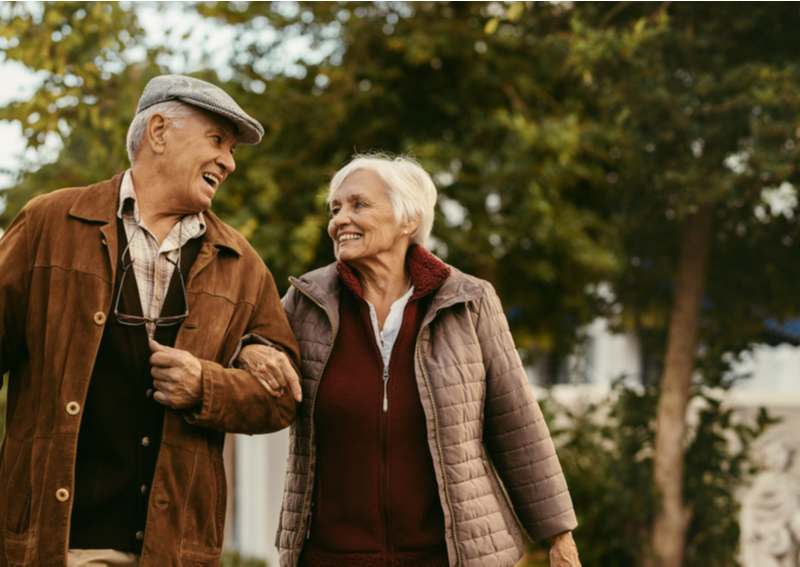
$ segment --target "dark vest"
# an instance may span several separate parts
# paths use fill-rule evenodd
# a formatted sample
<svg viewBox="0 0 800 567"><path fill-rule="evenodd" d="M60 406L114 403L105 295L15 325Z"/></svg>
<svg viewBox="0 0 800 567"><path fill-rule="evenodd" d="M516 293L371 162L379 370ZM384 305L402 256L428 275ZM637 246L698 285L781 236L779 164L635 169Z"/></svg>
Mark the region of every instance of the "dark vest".
<svg viewBox="0 0 800 567"><path fill-rule="evenodd" d="M78 442L69 548L74 549L109 549L141 553L149 497L162 435L165 407L153 400L153 381L149 359L151 355L145 326L132 327L120 325L114 316L114 303L119 292L122 269L118 264L113 300L94 367L84 407ZM141 303L132 266L126 274L118 310L129 315L142 315ZM182 314L184 307L184 296L177 270L175 269L160 316ZM186 278L197 256L202 237L186 242L181 251L181 271ZM154 339L162 345L173 346L180 326L156 327ZM127 248L127 240L122 221L117 220L120 254Z"/></svg>
<svg viewBox="0 0 800 567"><path fill-rule="evenodd" d="M389 361L388 412L382 412L384 364L373 333L368 308L353 277L344 277L339 297L340 326L333 350L319 383L314 415L317 449L315 482L311 528L300 559L300 566L328 567L347 565L363 567L391 566L437 567L449 565L444 532L444 519L435 472L429 448L426 420L417 385L414 364L416 339L434 287L440 285L438 279L429 284L411 271L416 290L404 311L402 324Z"/></svg>

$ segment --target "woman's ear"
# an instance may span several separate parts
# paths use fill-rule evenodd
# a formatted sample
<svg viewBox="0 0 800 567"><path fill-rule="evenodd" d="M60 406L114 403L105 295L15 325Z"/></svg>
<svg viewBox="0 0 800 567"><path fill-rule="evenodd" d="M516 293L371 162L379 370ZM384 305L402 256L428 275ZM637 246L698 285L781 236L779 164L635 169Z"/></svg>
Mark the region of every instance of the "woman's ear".
<svg viewBox="0 0 800 567"><path fill-rule="evenodd" d="M149 117L146 128L147 144L154 153L159 154L163 154L166 146L165 134L167 129L167 119L163 114L156 112Z"/></svg>
<svg viewBox="0 0 800 567"><path fill-rule="evenodd" d="M406 225L404 228L404 234L412 235L418 228L421 222L421 216L418 217L406 223Z"/></svg>

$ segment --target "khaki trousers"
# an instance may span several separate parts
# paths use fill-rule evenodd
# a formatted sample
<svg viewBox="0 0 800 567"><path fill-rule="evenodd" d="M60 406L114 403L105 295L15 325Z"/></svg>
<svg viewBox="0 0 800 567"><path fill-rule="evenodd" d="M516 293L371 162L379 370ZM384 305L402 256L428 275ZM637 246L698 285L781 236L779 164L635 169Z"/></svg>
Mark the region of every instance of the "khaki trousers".
<svg viewBox="0 0 800 567"><path fill-rule="evenodd" d="M70 549L68 552L68 567L138 567L140 556L132 553L124 552L108 549Z"/></svg>

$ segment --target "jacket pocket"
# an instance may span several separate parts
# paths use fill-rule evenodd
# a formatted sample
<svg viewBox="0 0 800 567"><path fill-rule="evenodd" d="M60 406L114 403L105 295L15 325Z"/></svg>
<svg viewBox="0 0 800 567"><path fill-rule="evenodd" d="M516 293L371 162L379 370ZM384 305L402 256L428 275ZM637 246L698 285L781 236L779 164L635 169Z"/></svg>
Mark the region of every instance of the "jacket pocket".
<svg viewBox="0 0 800 567"><path fill-rule="evenodd" d="M495 480L493 476L492 470L487 459L483 459L483 464L486 471L486 475L492 490L499 512L503 519L507 531L511 534L511 530L504 512L504 508L499 499L498 493L499 487L495 485Z"/></svg>
<svg viewBox="0 0 800 567"><path fill-rule="evenodd" d="M197 454L186 503L184 526L181 542L180 555L182 559L199 563L218 564L221 554L227 498L223 462L205 455Z"/></svg>
<svg viewBox="0 0 800 567"><path fill-rule="evenodd" d="M7 436L3 460L2 473L4 485L5 509L5 516L4 535L6 556L9 564L16 565L30 564L36 543L35 530L30 529L31 519L31 463L32 445L19 442Z"/></svg>

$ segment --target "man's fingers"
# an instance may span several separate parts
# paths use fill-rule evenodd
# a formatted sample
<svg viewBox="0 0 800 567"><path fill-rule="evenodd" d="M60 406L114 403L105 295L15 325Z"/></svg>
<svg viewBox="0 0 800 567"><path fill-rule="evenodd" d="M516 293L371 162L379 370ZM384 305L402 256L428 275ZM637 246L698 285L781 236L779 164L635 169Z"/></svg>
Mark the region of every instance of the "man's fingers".
<svg viewBox="0 0 800 567"><path fill-rule="evenodd" d="M161 352L157 352L152 354L150 358L150 364L154 367L168 368L174 365L173 355Z"/></svg>
<svg viewBox="0 0 800 567"><path fill-rule="evenodd" d="M164 345L162 345L153 339L149 339L148 343L150 348L153 353L159 353L157 352L167 353L171 351L178 350L171 347Z"/></svg>
<svg viewBox="0 0 800 567"><path fill-rule="evenodd" d="M186 351L182 351L177 349L172 349L152 353L150 360L151 366L164 368L177 367L185 367L190 364L191 358Z"/></svg>
<svg viewBox="0 0 800 567"><path fill-rule="evenodd" d="M167 382L171 380L165 368L153 365L151 369L151 376L157 381Z"/></svg>

